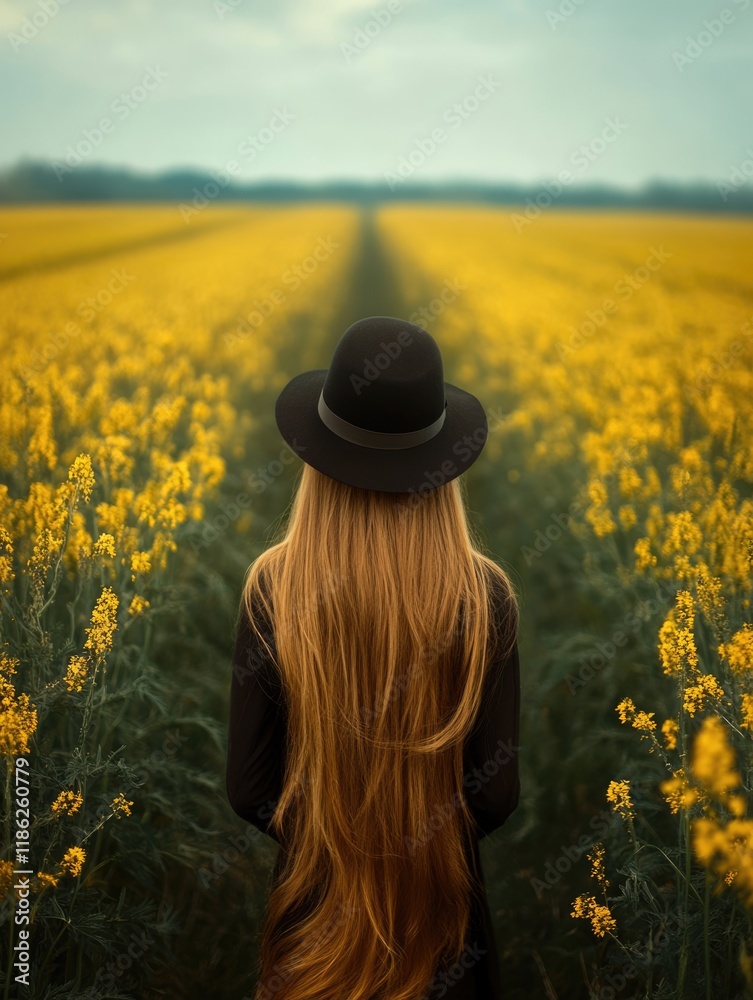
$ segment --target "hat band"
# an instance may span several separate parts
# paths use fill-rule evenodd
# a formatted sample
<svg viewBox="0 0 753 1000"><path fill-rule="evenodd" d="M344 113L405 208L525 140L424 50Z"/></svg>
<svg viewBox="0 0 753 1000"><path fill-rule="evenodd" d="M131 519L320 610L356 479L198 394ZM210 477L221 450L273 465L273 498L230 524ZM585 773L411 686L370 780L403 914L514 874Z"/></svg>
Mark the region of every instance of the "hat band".
<svg viewBox="0 0 753 1000"><path fill-rule="evenodd" d="M322 388L318 403L318 413L325 426L339 437L356 445L379 449L399 449L410 448L424 443L436 436L444 424L447 402L439 418L426 427L406 432L386 432L374 431L360 427L341 418L330 409L324 400Z"/></svg>

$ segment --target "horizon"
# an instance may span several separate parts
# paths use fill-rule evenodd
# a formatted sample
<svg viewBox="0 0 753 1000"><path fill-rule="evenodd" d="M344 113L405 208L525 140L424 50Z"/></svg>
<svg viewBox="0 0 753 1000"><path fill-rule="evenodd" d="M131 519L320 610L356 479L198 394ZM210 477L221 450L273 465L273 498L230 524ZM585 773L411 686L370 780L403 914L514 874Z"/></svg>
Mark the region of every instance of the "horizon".
<svg viewBox="0 0 753 1000"><path fill-rule="evenodd" d="M339 186L372 189L386 187L388 196L409 189L423 190L463 188L491 191L508 189L526 191L537 189L547 190L555 186L575 192L602 191L616 195L639 196L656 189L666 189L681 192L715 189L724 202L734 193L753 194L753 147L741 167L735 167L727 179L689 178L685 180L674 177L655 175L633 184L622 184L606 180L591 180L574 177L572 173L560 183L555 176L543 176L524 181L503 177L491 179L462 175L426 178L408 176L402 177L399 184L385 184L384 178L364 177L335 174L314 178L296 175L272 174L249 177L238 176L226 171L183 164L151 169L132 166L126 163L115 164L94 161L85 163L82 157L77 165L68 161L48 161L22 156L15 163L0 168L0 181L24 171L51 171L60 182L67 174L123 175L138 181L148 182L187 177L218 182L221 187L248 190L266 187L285 186L311 189ZM65 200L65 193L61 187L61 200Z"/></svg>
<svg viewBox="0 0 753 1000"><path fill-rule="evenodd" d="M315 178L300 175L279 173L248 177L228 175L229 183L246 187L279 184L310 186L323 186L333 184L368 186L385 184L384 178L379 176L370 177L335 173ZM654 174L639 181L624 183L575 177L569 185L570 189L603 187L636 194L655 185L685 188L696 186L714 186L729 183L730 179L711 178L702 176L683 178L667 175ZM125 173L139 178L153 180L172 175L215 175L223 173L222 168L212 168L197 164L181 163L153 168L134 166L125 162L87 161L84 168L90 172ZM450 174L428 178L406 178L405 183L424 187L464 185L481 187L504 186L526 188L542 186L555 180L554 176L543 175L524 180L501 176L494 178L477 177L470 174ZM61 161L36 159L28 156L21 156L14 162L0 167L0 178L23 168L48 168L54 171L54 164ZM750 165L748 177L737 167L731 170L731 176L753 189L753 147L746 151Z"/></svg>

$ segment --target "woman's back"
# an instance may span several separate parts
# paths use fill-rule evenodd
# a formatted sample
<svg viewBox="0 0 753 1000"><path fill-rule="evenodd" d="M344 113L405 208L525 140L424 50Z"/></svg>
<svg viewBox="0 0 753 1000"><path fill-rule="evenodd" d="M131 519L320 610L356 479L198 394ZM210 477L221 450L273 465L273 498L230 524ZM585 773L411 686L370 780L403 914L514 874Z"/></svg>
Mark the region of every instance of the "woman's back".
<svg viewBox="0 0 753 1000"><path fill-rule="evenodd" d="M479 858L478 841L499 827L517 806L520 789L518 763L520 698L517 642L513 641L516 619L510 615L509 592L492 577L489 631L498 637L485 674L479 710L463 744L461 777L431 804L404 811L413 824L390 844L373 840L354 845L348 878L353 889L325 919L310 920L326 889L329 871L325 865L319 885L307 884L307 897L282 894L286 901L276 909L278 934L289 933L307 916L314 927L300 943L308 949L319 934L321 942L340 931L344 942L352 944L352 924L371 890L383 898L387 893L406 894L416 887L415 871L430 863L432 855L445 844L448 832L460 826L464 864L471 877L467 923L457 960L436 960L426 996L475 997L496 998L499 994L499 974L494 938ZM228 798L236 812L281 844L273 875L272 898L294 865L296 825L286 839L271 821L283 791L288 758L289 710L284 676L280 671L273 618L258 600L253 603L255 629L244 605L241 609L233 663L227 773ZM426 897L415 906L413 934L418 947L441 902ZM353 788L374 792L382 786L366 782L357 762L370 759L363 752L340 757L354 779ZM375 696L363 708L361 723L367 733L369 721L390 706L389 698ZM392 866L375 863L371 869L372 885L368 889L368 852L377 849L383 851L387 845L395 856ZM400 759L399 753L389 758L396 774L383 770L382 783L394 795ZM311 802L311 791L302 783L289 799L304 811ZM404 672L404 684L393 684L391 707L397 706L403 689L417 672L409 669ZM421 666L430 669L442 660L442 644L435 644ZM474 823L464 830L461 820L466 803ZM331 774L333 799L343 779ZM397 934L392 944L403 948L408 962L410 953ZM323 599L309 605L310 612L326 606ZM459 901L461 893L444 901L445 907ZM408 798L412 787L405 781L401 792ZM306 629L307 614L298 617L301 630Z"/></svg>
<svg viewBox="0 0 753 1000"><path fill-rule="evenodd" d="M305 461L283 536L250 565L245 584L231 699L228 791L233 807L282 843L261 940L260 998L274 979L278 1000L419 1000L442 968L460 968L488 916L475 841L501 824L517 802L517 602L508 577L477 545L470 529L459 475L475 461L488 435L485 411L475 396L445 381L438 345L425 330L401 319L373 316L352 325L339 340L329 369L295 376L279 395L274 412L281 435ZM465 987L483 975L494 978L493 944L486 927L485 965L476 960ZM364 358L386 359L372 380L357 377Z"/></svg>

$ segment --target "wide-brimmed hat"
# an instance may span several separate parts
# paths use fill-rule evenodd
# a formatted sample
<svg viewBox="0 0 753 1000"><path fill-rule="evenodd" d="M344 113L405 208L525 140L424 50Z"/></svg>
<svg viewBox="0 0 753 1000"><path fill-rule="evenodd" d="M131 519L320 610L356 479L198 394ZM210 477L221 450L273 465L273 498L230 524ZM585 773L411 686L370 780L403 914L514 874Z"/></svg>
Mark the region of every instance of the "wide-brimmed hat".
<svg viewBox="0 0 753 1000"><path fill-rule="evenodd" d="M486 441L489 427L483 406L473 394L445 381L441 352L434 338L422 327L397 317L373 316L358 320L344 332L334 350L329 368L307 371L293 377L280 392L275 405L275 421L287 445L305 462L334 479L360 488L401 493L424 492L457 478L476 461Z"/></svg>

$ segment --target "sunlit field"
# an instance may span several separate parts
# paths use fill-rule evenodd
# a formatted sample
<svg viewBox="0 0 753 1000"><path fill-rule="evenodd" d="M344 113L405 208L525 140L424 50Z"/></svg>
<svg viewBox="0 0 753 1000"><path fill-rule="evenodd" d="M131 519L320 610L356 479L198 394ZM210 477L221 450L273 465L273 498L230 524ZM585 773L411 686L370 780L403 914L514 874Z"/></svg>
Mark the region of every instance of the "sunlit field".
<svg viewBox="0 0 753 1000"><path fill-rule="evenodd" d="M490 432L485 452L466 476L471 518L517 586L521 598L522 802L504 827L482 843L482 856L508 997L733 997L753 983L753 823L749 793L753 754L753 634L750 603L753 535L753 223L742 219L554 210L530 218L513 208L407 203L367 210L335 204L208 207L186 219L174 205L4 209L0 214L0 304L3 362L0 372L0 741L5 771L4 830L0 878L3 955L17 939L13 903L29 914L36 996L201 997L234 998L251 991L258 933L276 846L232 813L224 794L225 729L234 624L244 570L279 526L300 466L273 424L273 399L291 376L307 368L325 368L341 332L362 315L399 315L427 328L443 349L446 380L474 391L486 408ZM17 796L28 778L28 865L17 865ZM33 868L28 899L13 889L15 867Z"/></svg>

